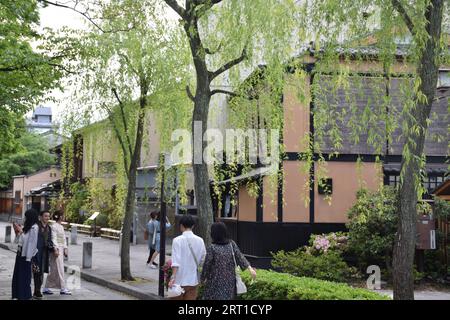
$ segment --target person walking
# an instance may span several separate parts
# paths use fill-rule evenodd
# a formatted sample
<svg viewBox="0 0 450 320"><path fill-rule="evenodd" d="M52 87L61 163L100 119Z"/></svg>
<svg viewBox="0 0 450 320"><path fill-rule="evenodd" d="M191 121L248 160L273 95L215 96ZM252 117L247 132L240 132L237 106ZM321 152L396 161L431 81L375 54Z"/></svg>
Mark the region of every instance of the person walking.
<svg viewBox="0 0 450 320"><path fill-rule="evenodd" d="M49 273L49 258L52 251L56 254L57 250L53 245L52 236L52 230L49 224L50 217L50 213L47 211L42 211L40 214L38 226L39 226L39 230L37 247L38 251L36 255L36 259L38 268L33 272L34 286L34 290L33 299L42 299L41 287L43 283L44 273Z"/></svg>
<svg viewBox="0 0 450 320"><path fill-rule="evenodd" d="M154 247L156 240L156 234L155 232L156 228L157 220L156 220L158 212L153 210L150 214L150 219L146 226L147 228L147 238L148 242L149 254L147 261L147 265L149 265L152 260L153 255L155 251ZM151 263L157 268L158 264L154 262Z"/></svg>
<svg viewBox="0 0 450 320"><path fill-rule="evenodd" d="M196 300L198 293L198 286L200 279L199 274L199 270L205 257L206 251L205 245L203 239L194 234L192 230L195 223L193 217L186 214L181 217L180 222L180 227L181 235L173 239L172 246L172 275L168 285L170 289L176 285L181 287L184 292L180 295L170 299L177 300Z"/></svg>
<svg viewBox="0 0 450 320"><path fill-rule="evenodd" d="M161 233L160 235L161 230L160 225L160 213L158 210L156 213L156 219L157 220L153 221L152 226L149 230L149 234L152 234L152 247L154 250L154 252L149 262L151 268L153 269L157 269L158 265L154 262L160 251L160 239ZM167 217L166 218L166 230L170 229L171 225L171 224Z"/></svg>
<svg viewBox="0 0 450 320"><path fill-rule="evenodd" d="M204 286L202 299L207 300L231 300L236 298L236 267L238 266L243 270L248 269L253 279L256 279L256 273L247 260L240 251L236 243L228 238L226 225L222 222L215 222L211 227L211 235L212 243L208 248L202 270L201 278L201 282Z"/></svg>
<svg viewBox="0 0 450 320"><path fill-rule="evenodd" d="M30 209L25 212L25 222L23 228L15 223L14 228L18 241L18 246L15 263L12 281L12 299L23 300L28 300L32 299L31 284L32 264L35 256L37 254L38 228L38 213L34 209Z"/></svg>
<svg viewBox="0 0 450 320"><path fill-rule="evenodd" d="M48 288L55 288L60 289L60 295L71 295L71 293L66 287L64 275L64 256L67 256L67 246L64 228L61 223L63 220L63 215L61 211L56 211L53 215L53 220L56 222L51 225L52 235L52 240L55 250L51 253L50 258L50 272L46 280L46 284L42 293L49 295L54 293Z"/></svg>

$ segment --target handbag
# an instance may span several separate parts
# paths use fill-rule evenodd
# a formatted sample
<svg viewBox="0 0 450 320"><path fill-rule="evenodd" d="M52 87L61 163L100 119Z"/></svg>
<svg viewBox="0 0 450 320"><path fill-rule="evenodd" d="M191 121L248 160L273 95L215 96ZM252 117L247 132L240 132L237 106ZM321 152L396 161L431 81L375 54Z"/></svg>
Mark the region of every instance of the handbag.
<svg viewBox="0 0 450 320"><path fill-rule="evenodd" d="M239 269L236 262L235 256L234 249L231 243L230 244L230 245L233 257L235 267L236 281L236 291L238 295L241 294L243 294L247 292L247 288L245 284L242 280L239 271Z"/></svg>
<svg viewBox="0 0 450 320"><path fill-rule="evenodd" d="M40 269L36 262L37 261L32 260L31 262L32 272L34 274L38 274L40 273Z"/></svg>
<svg viewBox="0 0 450 320"><path fill-rule="evenodd" d="M149 236L149 234L148 230L145 230L144 233L144 240L148 240Z"/></svg>

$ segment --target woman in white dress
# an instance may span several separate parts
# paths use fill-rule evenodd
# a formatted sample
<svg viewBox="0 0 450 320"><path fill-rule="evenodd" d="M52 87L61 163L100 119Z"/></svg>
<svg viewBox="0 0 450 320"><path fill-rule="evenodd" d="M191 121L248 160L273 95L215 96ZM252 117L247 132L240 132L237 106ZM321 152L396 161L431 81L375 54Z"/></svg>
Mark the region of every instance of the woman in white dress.
<svg viewBox="0 0 450 320"><path fill-rule="evenodd" d="M50 259L50 272L47 278L45 287L42 294L54 294L49 288L56 288L60 289L60 295L70 295L71 293L66 287L64 275L64 256L67 256L67 246L64 228L61 223L63 216L60 211L55 211L52 218L56 221L51 225L52 231L52 240L55 248L55 252L51 254Z"/></svg>

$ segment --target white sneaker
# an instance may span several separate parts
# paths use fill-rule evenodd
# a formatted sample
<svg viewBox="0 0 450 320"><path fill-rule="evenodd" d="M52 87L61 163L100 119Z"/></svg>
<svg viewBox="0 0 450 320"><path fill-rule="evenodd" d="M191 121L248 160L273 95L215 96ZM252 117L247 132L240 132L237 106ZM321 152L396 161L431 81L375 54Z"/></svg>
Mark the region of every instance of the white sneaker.
<svg viewBox="0 0 450 320"><path fill-rule="evenodd" d="M152 264L151 263L150 268L155 269L159 268L158 267Z"/></svg>
<svg viewBox="0 0 450 320"><path fill-rule="evenodd" d="M71 295L72 293L67 289L62 290L60 291L60 295Z"/></svg>

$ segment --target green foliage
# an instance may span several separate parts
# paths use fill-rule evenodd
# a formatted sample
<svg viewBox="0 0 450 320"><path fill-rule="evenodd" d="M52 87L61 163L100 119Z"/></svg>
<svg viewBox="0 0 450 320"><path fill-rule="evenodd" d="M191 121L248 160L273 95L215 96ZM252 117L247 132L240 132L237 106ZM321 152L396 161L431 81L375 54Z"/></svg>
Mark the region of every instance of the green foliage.
<svg viewBox="0 0 450 320"><path fill-rule="evenodd" d="M434 198L433 213L437 219L442 219L443 221L447 221L450 217L450 201L446 201L437 197Z"/></svg>
<svg viewBox="0 0 450 320"><path fill-rule="evenodd" d="M326 281L304 277L298 277L288 274L262 270L257 270L257 281L253 281L248 271L245 271L242 275L242 279L246 284L248 289L247 293L242 295L240 299L249 300L389 300L389 297L381 295L377 293L369 291L365 289L353 288L345 284Z"/></svg>
<svg viewBox="0 0 450 320"><path fill-rule="evenodd" d="M65 208L64 212L66 221L74 223L83 223L87 217L80 215L80 211L87 211L86 204L89 195L87 189L84 185L79 182L76 182L70 185L70 196L65 204Z"/></svg>
<svg viewBox="0 0 450 320"><path fill-rule="evenodd" d="M122 206L117 206L112 194L111 189L100 179L90 179L84 184L77 182L70 184L70 194L66 201L65 210L66 219L68 222L79 223L93 224L92 220L85 220L96 211L100 212L97 218L97 226L112 228L118 230L120 229L123 215L123 211ZM85 212L84 216L79 215L81 210Z"/></svg>
<svg viewBox="0 0 450 320"><path fill-rule="evenodd" d="M0 189L9 187L12 182L12 177L16 175L27 175L48 167L55 164L55 159L54 155L50 154L47 142L44 138L36 134L26 132L17 140L18 144L17 151L11 154L7 154L3 156L0 152Z"/></svg>
<svg viewBox="0 0 450 320"><path fill-rule="evenodd" d="M51 57L44 45L48 42L36 30L39 20L37 2L33 0L1 0L0 5L0 126L0 154L15 151L15 123L40 100L47 91L57 86L61 73L56 66L61 59ZM32 48L31 43L38 46L36 50Z"/></svg>
<svg viewBox="0 0 450 320"><path fill-rule="evenodd" d="M298 276L303 276L332 281L343 282L356 274L354 268L349 267L342 257L347 248L347 236L341 232L333 233L318 235L311 235L309 242L310 246L305 246L296 250L291 252L279 251L273 255L272 266L286 273Z"/></svg>
<svg viewBox="0 0 450 320"><path fill-rule="evenodd" d="M351 208L348 213L349 221L346 226L349 228L349 251L357 257L359 266L364 269L371 264L387 265L390 269L390 262L392 254L395 234L397 230L396 197L395 189L388 187L384 187L379 191L371 192L362 188L357 194L357 198L356 202Z"/></svg>
<svg viewBox="0 0 450 320"><path fill-rule="evenodd" d="M315 255L305 251L301 248L295 251L289 252L279 251L273 255L272 266L275 268L279 269L283 272L298 276L311 277L319 279L340 282L344 282L353 275L353 271L346 263L341 256L340 253L331 251L325 254Z"/></svg>
<svg viewBox="0 0 450 320"><path fill-rule="evenodd" d="M89 215L97 211L100 213L97 219L97 226L108 227L115 229L120 229L120 224L116 222L114 218L117 208L114 201L111 190L101 179L90 179L87 185L88 195L86 202L86 206L89 211ZM121 209L119 212L122 213Z"/></svg>

